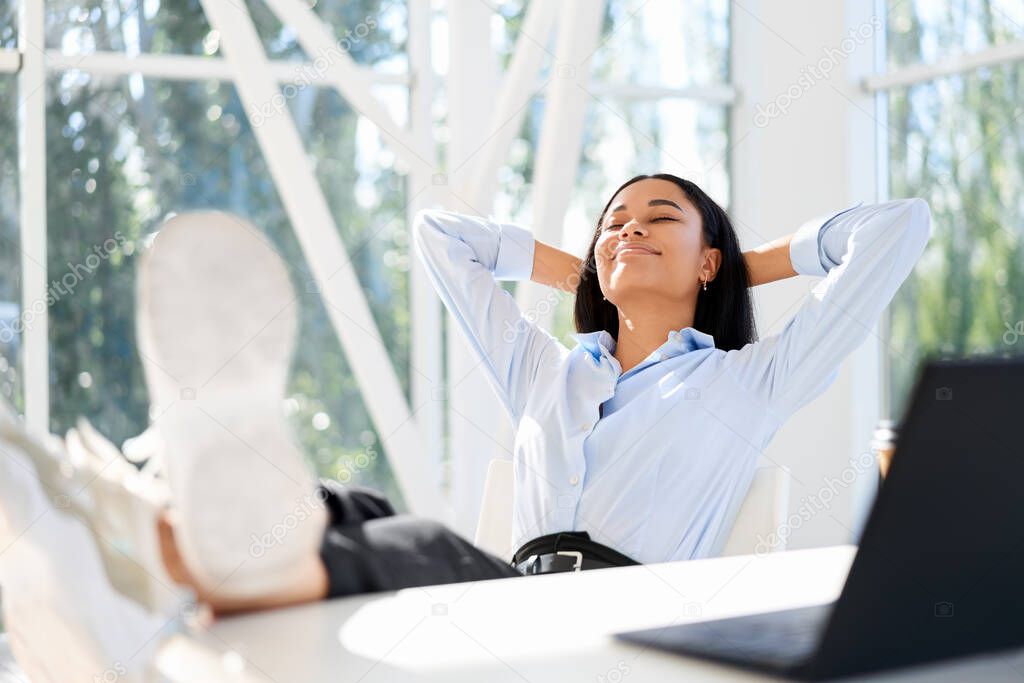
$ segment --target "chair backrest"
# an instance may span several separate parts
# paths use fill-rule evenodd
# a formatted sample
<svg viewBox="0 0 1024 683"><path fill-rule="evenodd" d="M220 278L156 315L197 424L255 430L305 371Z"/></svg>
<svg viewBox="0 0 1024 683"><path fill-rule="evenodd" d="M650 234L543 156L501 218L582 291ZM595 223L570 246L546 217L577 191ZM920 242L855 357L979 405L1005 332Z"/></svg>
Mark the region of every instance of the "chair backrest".
<svg viewBox="0 0 1024 683"><path fill-rule="evenodd" d="M514 478L512 461L504 459L492 459L489 464L484 485L483 497L474 542L476 546L506 560L511 560L515 548L511 547L512 539L513 484Z"/></svg>
<svg viewBox="0 0 1024 683"><path fill-rule="evenodd" d="M734 522L714 545L717 555L761 554L785 549L785 534L779 533L788 514L789 494L789 473L784 468L774 465L757 466L748 494L733 513ZM476 546L509 561L515 551L512 547L513 469L511 460L495 459L490 462L485 480L483 498L474 541Z"/></svg>
<svg viewBox="0 0 1024 683"><path fill-rule="evenodd" d="M789 513L790 483L790 474L787 469L773 464L765 464L757 467L749 489L735 514L732 525L723 527L729 531L724 533L716 546L715 556L758 554L785 550L787 535L783 529Z"/></svg>

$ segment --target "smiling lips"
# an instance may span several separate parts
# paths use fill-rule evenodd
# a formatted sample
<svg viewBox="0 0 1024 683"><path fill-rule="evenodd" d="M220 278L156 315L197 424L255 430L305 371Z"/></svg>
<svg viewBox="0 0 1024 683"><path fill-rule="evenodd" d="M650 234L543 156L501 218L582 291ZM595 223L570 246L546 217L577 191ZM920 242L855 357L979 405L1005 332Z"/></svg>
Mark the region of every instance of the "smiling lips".
<svg viewBox="0 0 1024 683"><path fill-rule="evenodd" d="M614 251L613 258L617 257L622 253L659 255L661 253L648 243L642 242L629 241L619 243Z"/></svg>

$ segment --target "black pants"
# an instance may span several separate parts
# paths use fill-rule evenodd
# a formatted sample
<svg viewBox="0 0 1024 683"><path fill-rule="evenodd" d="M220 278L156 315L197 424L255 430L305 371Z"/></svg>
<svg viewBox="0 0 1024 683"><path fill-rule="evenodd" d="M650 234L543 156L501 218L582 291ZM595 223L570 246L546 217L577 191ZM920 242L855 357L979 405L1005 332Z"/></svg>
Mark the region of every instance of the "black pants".
<svg viewBox="0 0 1024 683"><path fill-rule="evenodd" d="M477 548L441 523L408 515L397 515L388 500L380 493L364 487L342 485L336 482L324 481L321 485L330 519L319 553L329 576L329 597L334 597L418 586L523 576L508 563Z"/></svg>

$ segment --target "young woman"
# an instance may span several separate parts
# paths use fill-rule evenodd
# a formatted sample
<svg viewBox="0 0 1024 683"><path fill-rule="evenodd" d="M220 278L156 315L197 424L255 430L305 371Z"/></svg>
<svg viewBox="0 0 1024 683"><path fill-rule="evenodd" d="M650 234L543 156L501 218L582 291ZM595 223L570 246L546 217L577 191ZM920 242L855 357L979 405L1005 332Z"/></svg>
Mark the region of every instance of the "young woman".
<svg viewBox="0 0 1024 683"><path fill-rule="evenodd" d="M415 226L417 243L438 292L461 327L516 428L514 449L515 495L513 548L557 532L586 531L591 539L641 563L703 558L717 552L753 477L757 458L784 420L831 384L844 357L862 342L922 252L930 234L930 213L924 200L910 199L854 208L805 223L794 234L743 254L727 214L694 183L668 174L634 177L618 188L600 214L583 262L537 241L523 227L441 211L422 211ZM496 279L529 279L575 292L576 347L568 348L528 320ZM757 342L748 287L798 274L826 276L780 332ZM553 545L540 543L539 550L551 554Z"/></svg>
<svg viewBox="0 0 1024 683"><path fill-rule="evenodd" d="M251 553L248 530L209 529L212 519L247 521L255 538L275 524L292 499L265 495L244 511L235 493L210 485L189 495L192 507L203 494L202 514L185 516L184 527L165 519L160 528L164 563L173 577L221 612L270 607L336 596L422 585L705 557L716 554L753 477L757 459L782 422L831 384L844 357L863 341L923 251L931 233L929 208L922 199L908 199L854 207L804 223L793 234L743 253L727 214L696 185L671 174L633 177L614 192L599 216L583 261L540 242L518 225L438 210L420 211L414 225L415 243L442 300L455 317L515 427L514 563L510 564L480 550L437 522L396 514L386 499L368 490L325 483L316 491L328 514L309 516L316 529L290 533L264 555ZM531 322L497 280L528 278L575 293L575 345L570 349ZM780 331L756 342L749 287L799 274L824 277ZM295 449L277 449L261 457L276 459L263 489L251 471L245 488L272 491L284 481L273 470L294 471L302 457ZM214 335L223 311L211 306L207 320L203 301L223 297L206 294L189 301L195 335ZM253 257L222 282L247 292L268 278ZM196 472L207 471L220 452L239 446L229 436L191 457L187 441L167 458L201 457ZM213 535L203 553L181 554L181 539ZM263 305L258 297L233 298L234 306ZM220 274L229 265L218 259L210 268ZM196 432L182 422L174 430L185 435Z"/></svg>

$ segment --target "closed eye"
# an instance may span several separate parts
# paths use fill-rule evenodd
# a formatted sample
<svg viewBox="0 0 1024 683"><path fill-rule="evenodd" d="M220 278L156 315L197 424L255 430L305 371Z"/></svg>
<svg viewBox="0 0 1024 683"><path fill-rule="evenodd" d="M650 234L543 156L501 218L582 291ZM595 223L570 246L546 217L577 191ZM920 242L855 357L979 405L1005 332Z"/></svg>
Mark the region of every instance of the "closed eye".
<svg viewBox="0 0 1024 683"><path fill-rule="evenodd" d="M680 219L674 217L666 216L653 218L651 222L667 221L680 222ZM605 230L617 229L623 227L624 223L615 223L606 226Z"/></svg>

